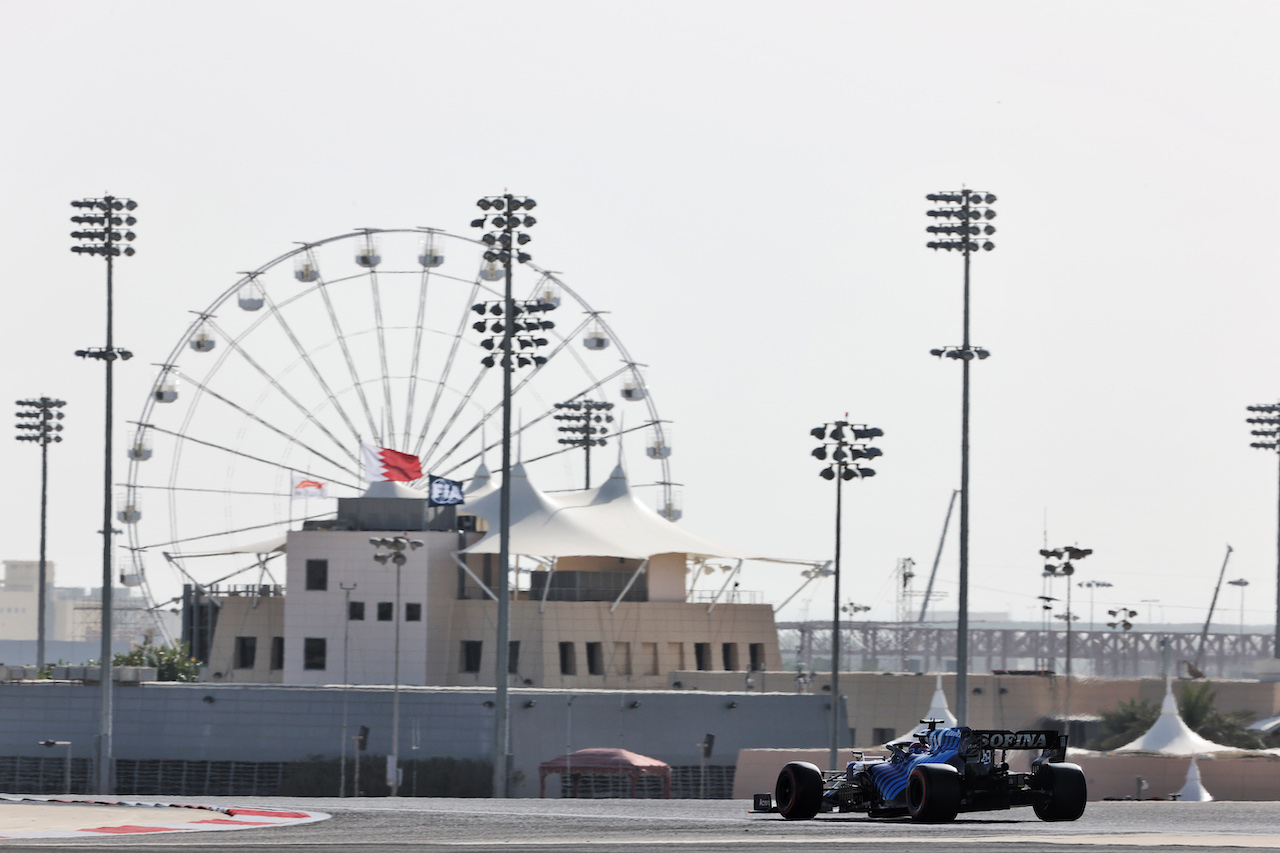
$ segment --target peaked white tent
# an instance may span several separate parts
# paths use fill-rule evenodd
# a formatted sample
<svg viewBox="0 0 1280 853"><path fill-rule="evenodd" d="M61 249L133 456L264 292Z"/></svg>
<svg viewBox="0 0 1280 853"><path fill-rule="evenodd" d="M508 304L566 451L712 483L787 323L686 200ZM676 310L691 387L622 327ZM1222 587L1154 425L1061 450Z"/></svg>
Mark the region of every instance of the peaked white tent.
<svg viewBox="0 0 1280 853"><path fill-rule="evenodd" d="M491 473L487 466L482 460L477 470L464 491L464 496L467 502L474 502L496 490L497 486L492 481Z"/></svg>
<svg viewBox="0 0 1280 853"><path fill-rule="evenodd" d="M1186 777L1186 781L1178 796L1179 801L1192 802L1209 802L1214 800L1213 796L1203 787L1196 757L1192 756Z"/></svg>
<svg viewBox="0 0 1280 853"><path fill-rule="evenodd" d="M1166 680L1166 694L1162 703L1161 713L1155 724L1142 736L1126 745L1117 748L1114 752L1139 751L1156 752L1169 755L1192 755L1204 753L1239 751L1235 748L1214 743L1193 732L1181 718L1172 692L1171 679Z"/></svg>
<svg viewBox="0 0 1280 853"><path fill-rule="evenodd" d="M953 727L957 725L957 719L950 711L942 685L942 677L939 673L936 678L935 690L931 702L930 709L922 719L935 719L944 721L938 728ZM913 739L916 735L929 731L929 725L921 723L898 739L902 740Z"/></svg>
<svg viewBox="0 0 1280 853"><path fill-rule="evenodd" d="M511 508L510 553L547 557L594 556L646 559L658 554L679 553L722 558L747 559L750 555L696 536L667 520L639 501L632 493L621 465L614 469L609 479L598 488L551 495L541 492L530 481L522 464L515 464L511 473ZM490 528L487 534L464 552L495 555L500 549L500 489L494 489L473 500L471 493L463 511L485 518Z"/></svg>

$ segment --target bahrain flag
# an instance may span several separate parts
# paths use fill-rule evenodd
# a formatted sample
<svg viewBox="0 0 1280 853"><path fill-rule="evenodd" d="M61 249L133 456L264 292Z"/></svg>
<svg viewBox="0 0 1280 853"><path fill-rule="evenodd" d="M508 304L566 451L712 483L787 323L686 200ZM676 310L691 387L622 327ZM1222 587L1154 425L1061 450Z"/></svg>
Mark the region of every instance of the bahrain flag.
<svg viewBox="0 0 1280 853"><path fill-rule="evenodd" d="M423 476L420 460L413 455L369 444L362 444L365 480L369 482L390 481L411 481L419 479Z"/></svg>

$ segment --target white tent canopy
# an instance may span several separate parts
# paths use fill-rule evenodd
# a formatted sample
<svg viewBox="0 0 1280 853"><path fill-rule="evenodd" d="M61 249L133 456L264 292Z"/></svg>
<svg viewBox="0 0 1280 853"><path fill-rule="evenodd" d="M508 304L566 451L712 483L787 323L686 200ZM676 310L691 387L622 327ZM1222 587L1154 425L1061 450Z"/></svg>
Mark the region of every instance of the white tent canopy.
<svg viewBox="0 0 1280 853"><path fill-rule="evenodd" d="M1183 788L1179 792L1178 797L1179 801L1188 802L1212 802L1213 797L1202 784L1201 774L1198 765L1196 756L1192 756Z"/></svg>
<svg viewBox="0 0 1280 853"><path fill-rule="evenodd" d="M1179 715L1177 704L1172 692L1171 680L1167 680L1166 693L1162 704L1161 713L1155 724L1142 736L1126 745L1117 748L1114 752L1139 751L1156 752L1169 755L1192 755L1204 753L1238 751L1237 748L1214 743L1202 737L1190 729Z"/></svg>
<svg viewBox="0 0 1280 853"><path fill-rule="evenodd" d="M512 467L510 553L546 557L595 556L646 559L658 554L679 553L708 557L747 559L749 555L691 534L656 513L633 496L621 466L616 467L607 481L598 488L553 495L545 494L531 484L522 463ZM479 500L470 500L460 511L480 516L488 522L489 532L464 552L482 554L500 553L500 489L480 493Z"/></svg>
<svg viewBox="0 0 1280 853"><path fill-rule="evenodd" d="M943 687L941 674L937 674L935 689L932 699L930 709L922 719L934 719L943 721L939 728L956 727L957 719L950 711ZM929 726L925 723L921 723L897 740L913 740L917 735L928 732Z"/></svg>

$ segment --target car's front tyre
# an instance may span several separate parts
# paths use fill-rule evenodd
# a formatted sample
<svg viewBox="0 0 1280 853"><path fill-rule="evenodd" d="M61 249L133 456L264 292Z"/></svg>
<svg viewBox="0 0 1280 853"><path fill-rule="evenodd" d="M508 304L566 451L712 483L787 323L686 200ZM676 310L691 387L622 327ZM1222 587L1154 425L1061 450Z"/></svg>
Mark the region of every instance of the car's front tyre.
<svg viewBox="0 0 1280 853"><path fill-rule="evenodd" d="M803 820L812 819L820 810L824 785L821 771L814 764L807 762L791 762L786 764L780 773L775 788L775 800L780 814L788 820Z"/></svg>

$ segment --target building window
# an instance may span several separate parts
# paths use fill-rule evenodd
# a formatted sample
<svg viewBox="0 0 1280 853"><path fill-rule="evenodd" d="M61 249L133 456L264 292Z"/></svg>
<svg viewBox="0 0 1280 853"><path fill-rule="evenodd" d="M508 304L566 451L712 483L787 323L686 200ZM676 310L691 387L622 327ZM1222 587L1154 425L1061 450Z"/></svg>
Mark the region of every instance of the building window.
<svg viewBox="0 0 1280 853"><path fill-rule="evenodd" d="M873 743L877 745L885 744L896 739L896 730L893 728L879 727L873 727Z"/></svg>
<svg viewBox="0 0 1280 853"><path fill-rule="evenodd" d="M361 601L350 601L348 604L348 619L354 621L363 621L365 618L365 603Z"/></svg>
<svg viewBox="0 0 1280 853"><path fill-rule="evenodd" d="M652 676L659 674L658 643L641 643L641 660L644 670L644 674Z"/></svg>
<svg viewBox="0 0 1280 853"><path fill-rule="evenodd" d="M304 670L326 670L326 638L304 638Z"/></svg>
<svg viewBox="0 0 1280 853"><path fill-rule="evenodd" d="M239 669L251 669L255 666L256 650L256 636L236 636L235 641L235 659L234 668Z"/></svg>
<svg viewBox="0 0 1280 853"><path fill-rule="evenodd" d="M750 667L751 671L763 671L766 669L765 656L765 645L762 643L752 643L749 645Z"/></svg>
<svg viewBox="0 0 1280 853"><path fill-rule="evenodd" d="M392 602L379 602L377 605L377 621L392 621L394 616L394 607Z"/></svg>
<svg viewBox="0 0 1280 853"><path fill-rule="evenodd" d="M631 655L631 644L627 642L614 642L614 665L616 673L620 675L630 676L632 674Z"/></svg>
<svg viewBox="0 0 1280 853"><path fill-rule="evenodd" d="M739 665L738 644L734 643L722 643L722 657L723 667L725 671L736 671L740 669Z"/></svg>
<svg viewBox="0 0 1280 853"><path fill-rule="evenodd" d="M284 670L284 639L282 636L272 637L270 668L272 670Z"/></svg>
<svg viewBox="0 0 1280 853"><path fill-rule="evenodd" d="M305 580L305 588L309 591L324 591L328 589L328 561L324 559L311 559L306 561L305 568L306 575Z"/></svg>
<svg viewBox="0 0 1280 853"><path fill-rule="evenodd" d="M559 648L560 670L561 675L577 675L576 658L576 648L574 642L559 642Z"/></svg>
<svg viewBox="0 0 1280 853"><path fill-rule="evenodd" d="M695 643L695 665L697 670L702 671L709 671L711 668L710 643Z"/></svg>
<svg viewBox="0 0 1280 853"><path fill-rule="evenodd" d="M481 668L482 646L482 641L462 641L461 652L461 672L468 673L479 673Z"/></svg>
<svg viewBox="0 0 1280 853"><path fill-rule="evenodd" d="M596 642L587 642L586 646L587 664L588 674L593 675L604 675L604 667L602 643Z"/></svg>
<svg viewBox="0 0 1280 853"><path fill-rule="evenodd" d="M681 671L685 670L685 661L684 644L676 642L668 642L668 652L671 659L671 668L676 671Z"/></svg>
<svg viewBox="0 0 1280 853"><path fill-rule="evenodd" d="M405 621L410 622L418 622L422 621L422 603L406 603L405 608Z"/></svg>

